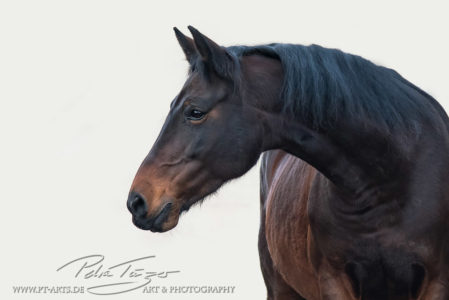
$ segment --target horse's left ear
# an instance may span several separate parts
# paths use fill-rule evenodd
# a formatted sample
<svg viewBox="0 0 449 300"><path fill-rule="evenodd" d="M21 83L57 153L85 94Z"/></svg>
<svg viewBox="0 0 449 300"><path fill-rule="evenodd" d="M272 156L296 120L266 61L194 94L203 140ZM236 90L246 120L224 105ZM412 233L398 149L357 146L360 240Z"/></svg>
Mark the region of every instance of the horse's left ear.
<svg viewBox="0 0 449 300"><path fill-rule="evenodd" d="M192 64L192 63L197 55L197 52L194 43L194 41L190 38L186 36L180 31L175 27L173 29L176 35L176 37L189 63Z"/></svg>
<svg viewBox="0 0 449 300"><path fill-rule="evenodd" d="M231 57L224 48L220 46L210 39L191 26L187 26L193 37L196 48L202 59L204 63L218 75L222 77L226 77L230 76L233 69L233 62Z"/></svg>

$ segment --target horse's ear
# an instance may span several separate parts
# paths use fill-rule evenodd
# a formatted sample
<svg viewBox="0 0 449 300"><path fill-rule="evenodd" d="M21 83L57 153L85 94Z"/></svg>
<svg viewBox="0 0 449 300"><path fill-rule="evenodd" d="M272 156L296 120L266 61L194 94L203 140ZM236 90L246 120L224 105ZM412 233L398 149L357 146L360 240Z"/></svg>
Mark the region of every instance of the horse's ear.
<svg viewBox="0 0 449 300"><path fill-rule="evenodd" d="M175 32L176 37L186 57L190 64L193 62L195 56L197 55L193 39L184 35L181 31L174 27L173 29Z"/></svg>
<svg viewBox="0 0 449 300"><path fill-rule="evenodd" d="M204 63L219 75L223 77L228 77L231 73L233 66L233 62L230 56L223 47L220 46L210 39L191 26L188 26L188 28L192 34L193 38L196 48L202 59Z"/></svg>

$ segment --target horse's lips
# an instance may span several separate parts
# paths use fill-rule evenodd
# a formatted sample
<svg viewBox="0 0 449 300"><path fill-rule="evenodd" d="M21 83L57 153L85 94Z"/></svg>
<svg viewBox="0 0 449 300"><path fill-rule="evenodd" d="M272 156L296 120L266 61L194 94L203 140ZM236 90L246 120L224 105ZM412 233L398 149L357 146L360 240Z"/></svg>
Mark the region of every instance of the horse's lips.
<svg viewBox="0 0 449 300"><path fill-rule="evenodd" d="M134 225L140 229L145 230L149 230L153 232L161 232L165 231L162 227L165 222L166 222L168 217L169 217L172 206L172 203L167 203L155 218L149 219L145 219L143 220L134 216L132 217L132 221Z"/></svg>
<svg viewBox="0 0 449 300"><path fill-rule="evenodd" d="M172 203L167 203L161 211L157 216L152 225L154 226L152 227L162 228L163 223L166 221L170 213L171 207L172 207Z"/></svg>
<svg viewBox="0 0 449 300"><path fill-rule="evenodd" d="M150 230L150 225L149 223L145 223L139 220L134 216L132 216L132 221L135 226L140 229L145 230Z"/></svg>

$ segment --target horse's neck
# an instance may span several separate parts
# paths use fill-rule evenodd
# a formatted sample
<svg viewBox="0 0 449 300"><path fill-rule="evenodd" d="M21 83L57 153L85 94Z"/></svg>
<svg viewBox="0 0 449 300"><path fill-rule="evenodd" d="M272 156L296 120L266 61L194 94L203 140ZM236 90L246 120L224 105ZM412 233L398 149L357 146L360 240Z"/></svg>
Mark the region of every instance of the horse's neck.
<svg viewBox="0 0 449 300"><path fill-rule="evenodd" d="M358 194L369 186L373 185L375 180L373 170L368 170L364 164L354 156L355 152L360 151L360 148L347 148L337 143L329 136L310 129L298 122L291 121L287 123L282 131L283 135L282 141L280 147L284 150L304 160L317 169L338 187L347 192ZM356 141L352 141L356 144Z"/></svg>
<svg viewBox="0 0 449 300"><path fill-rule="evenodd" d="M400 162L401 155L397 153L393 142L387 139L380 133L374 133L369 131L363 132L361 126L336 125L334 131L323 133L312 129L301 121L282 113L283 102L280 98L283 79L283 71L279 60L269 58L258 55L251 55L242 60L243 73L245 78L244 97L248 104L261 112L261 121L264 122L265 133L264 150L275 149L282 149L302 159L317 169L337 186L352 193L359 193L368 187L374 185L380 180L386 180L391 177Z"/></svg>
<svg viewBox="0 0 449 300"><path fill-rule="evenodd" d="M259 111L265 129L264 150L281 149L294 155L307 162L318 170L334 183L345 190L356 191L364 186L368 179L361 168L350 161L350 157L346 154L326 136L310 129L299 121L293 120L282 113L283 102L280 97L283 79L283 70L278 60L258 55L243 57L242 64L245 87L242 89L246 103L251 107Z"/></svg>
<svg viewBox="0 0 449 300"><path fill-rule="evenodd" d="M281 114L267 113L263 119L266 123L264 127L269 128L267 136L266 149L281 149L305 161L317 169L333 183L342 190L358 197L362 193L368 189L388 183L388 184L401 177L407 167L408 159L407 148L414 146L405 138L393 137L379 131L364 129L360 126L340 126L336 125L334 129L325 132L312 129L298 120L293 119Z"/></svg>

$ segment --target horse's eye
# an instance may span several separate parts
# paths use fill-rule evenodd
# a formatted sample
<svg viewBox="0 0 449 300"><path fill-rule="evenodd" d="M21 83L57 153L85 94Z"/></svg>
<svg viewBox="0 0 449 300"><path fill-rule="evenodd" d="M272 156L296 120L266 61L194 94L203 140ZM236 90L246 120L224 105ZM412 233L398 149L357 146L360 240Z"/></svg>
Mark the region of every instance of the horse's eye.
<svg viewBox="0 0 449 300"><path fill-rule="evenodd" d="M191 109L187 115L187 119L192 120L201 120L205 115L205 113L197 109Z"/></svg>

